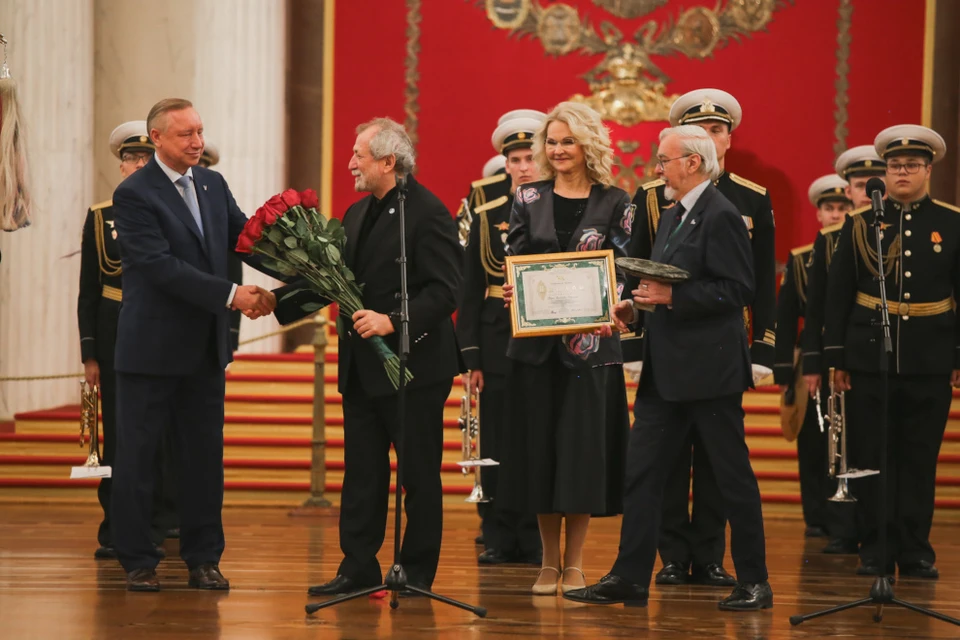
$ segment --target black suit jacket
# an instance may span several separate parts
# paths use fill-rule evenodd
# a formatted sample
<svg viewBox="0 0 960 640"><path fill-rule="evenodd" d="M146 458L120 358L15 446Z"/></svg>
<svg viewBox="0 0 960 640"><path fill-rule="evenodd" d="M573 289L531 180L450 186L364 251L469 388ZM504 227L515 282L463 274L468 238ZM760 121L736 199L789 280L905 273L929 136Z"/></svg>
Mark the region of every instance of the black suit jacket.
<svg viewBox="0 0 960 640"><path fill-rule="evenodd" d="M411 350L408 366L414 377L409 388L450 380L461 370L452 318L457 302L457 292L461 284L462 253L454 220L442 202L411 176L407 179L408 191L405 207ZM363 283L362 301L364 308L392 316L395 332L384 339L398 353L400 273L399 263L400 245L398 203L395 191L364 242L361 261L356 256L357 242L372 196L368 195L350 207L344 215L342 223L346 232L345 263L354 272L357 282ZM339 354L338 385L341 394L360 390L350 389L350 367L354 366L364 393L369 396L385 396L395 392L377 355L367 342L352 330L353 323L348 317L339 324ZM301 306L310 302L329 302L306 290L283 299L288 293L308 286L301 281L276 290L278 305L275 313L281 324L287 324L307 315Z"/></svg>
<svg viewBox="0 0 960 640"><path fill-rule="evenodd" d="M740 214L731 202L710 183L697 201L683 225L664 248L675 224L671 219L657 235L651 259L687 270L691 275L689 280L673 286L672 306L658 305L654 311L645 314L644 366L643 375L649 375L652 370L658 393L667 401L688 401L714 398L742 392L750 387L752 380L749 342L744 325L742 309L752 302L754 289L753 260L749 236ZM632 288L637 285L631 278L626 285Z"/></svg>
<svg viewBox="0 0 960 640"><path fill-rule="evenodd" d="M114 192L113 205L123 271L123 300L120 311L115 360L116 369L121 372L158 375L189 375L197 372L206 358L215 357L222 368L233 359L229 343L229 312L227 301L233 284L228 279L227 254L233 250L247 218L238 207L224 179L219 173L199 167L192 168L203 228L202 235L178 190L161 168L154 157L141 169L123 181ZM257 259L244 256L244 260L259 268Z"/></svg>
<svg viewBox="0 0 960 640"><path fill-rule="evenodd" d="M509 255L522 255L612 249L616 257L626 257L635 211L627 193L619 188L593 185L579 225L572 235L569 246L561 248L557 238L553 208L554 181L539 181L518 188L511 214L510 227L507 242ZM572 368L586 368L623 362L618 336L599 338L591 334L575 334L571 335L531 338L510 338L508 357L530 364L539 365L547 361L555 348L565 365ZM618 289L622 290L623 278L618 269Z"/></svg>

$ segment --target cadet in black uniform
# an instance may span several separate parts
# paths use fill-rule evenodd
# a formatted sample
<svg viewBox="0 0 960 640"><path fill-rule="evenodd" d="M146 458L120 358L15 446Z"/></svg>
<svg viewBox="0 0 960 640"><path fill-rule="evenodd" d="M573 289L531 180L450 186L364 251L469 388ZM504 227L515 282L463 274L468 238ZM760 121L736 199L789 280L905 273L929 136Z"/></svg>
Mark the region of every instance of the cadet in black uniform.
<svg viewBox="0 0 960 640"><path fill-rule="evenodd" d="M814 243L812 263L807 270L807 297L803 331L801 337L803 378L811 398L821 391L821 410L825 411L825 399L829 389L821 389L821 384L828 372L823 365L822 354L822 336L826 298L827 274L843 222L821 228ZM847 197L852 202L853 210L847 215L854 216L862 214L869 206L870 198L865 189L867 181L874 176L884 180L886 173L886 164L877 154L873 145L860 145L847 150L838 157L835 166L836 172L847 181ZM859 549L859 534L857 530L855 504L828 502L827 508L829 541L822 551L829 554L857 554ZM806 534L811 537L823 535L824 532L810 531L808 526ZM848 483L848 491L855 493L856 483ZM856 444L848 439L847 443L848 449Z"/></svg>
<svg viewBox="0 0 960 640"><path fill-rule="evenodd" d="M960 289L960 208L930 199L927 188L932 163L942 158L947 148L941 136L926 127L903 124L883 130L875 139L875 151L887 161L887 198L882 240L893 349L890 359L888 423L888 472L887 555L882 558L879 543L879 481L877 475L855 480L859 524L862 534L859 575L892 575L896 562L902 576L936 579L935 553L928 539L933 517L937 461L952 398L951 387L960 384L960 329L955 310L955 295ZM845 221L829 271L824 336L824 355L828 365L837 368L835 382L839 390L854 390L847 399L848 439L857 442L850 450L850 465L862 469L880 469L879 426L882 388L878 365L882 347L879 306L878 263L872 228L874 213L868 210Z"/></svg>
<svg viewBox="0 0 960 640"><path fill-rule="evenodd" d="M533 135L545 119L545 114L521 109L517 117L504 116L493 134L492 143L506 160L506 179L473 188L469 202L484 201L472 209L473 217L465 253L464 278L457 318L457 335L467 372L463 383L479 394L481 410L481 456L500 461L504 440L507 377L512 367L506 353L511 331L509 312L503 305L503 268L506 238L516 187L539 180L539 171L532 154ZM500 564L510 562L540 564L542 551L539 531L535 515L517 513L504 508L496 499L498 467L481 467L481 481L485 495L494 501L480 504L481 526L485 549L478 559L480 564ZM492 199L475 194L486 186L499 187L506 184L508 191Z"/></svg>
<svg viewBox="0 0 960 640"><path fill-rule="evenodd" d="M715 183L719 191L735 205L750 233L755 275L755 297L750 309L752 343L750 352L755 383L771 373L774 359L774 327L776 308L776 273L773 211L769 195L764 187L725 170L724 157L730 146L731 135L741 121L742 109L737 100L727 92L715 89L701 89L682 95L670 109L670 125L696 124L705 129L713 139L722 173ZM656 576L656 584L681 584L689 582L715 586L732 586L736 581L722 567L725 544L725 519L722 499L706 455L697 447L696 430L692 430L692 456L681 456L667 481L664 495L659 550L664 567ZM644 184L633 199L637 209L630 250L633 257L649 258L663 210L673 206L671 194L667 193L661 179ZM625 362L641 359L640 339L627 337L623 341ZM691 461L693 468L693 507L691 516L688 506ZM745 308L745 322L749 314Z"/></svg>
<svg viewBox="0 0 960 640"><path fill-rule="evenodd" d="M792 250L784 274L778 298L774 379L786 399L792 396L798 407L805 407L801 429L796 436L802 510L808 531L815 528L823 535L832 530L828 508L828 499L836 490L836 482L830 482L827 466L827 431L821 429L817 413L819 409L813 400L807 401L808 391L795 363L800 334L800 320L805 315L808 292L808 271L813 261L813 243ZM851 203L846 194L848 183L838 174L827 174L814 181L808 189L809 200L816 208L818 221L823 229L841 223L851 208ZM800 390L795 389L799 381Z"/></svg>
<svg viewBox="0 0 960 640"><path fill-rule="evenodd" d="M85 379L90 385L99 385L101 396L103 463L111 466L114 462L116 447L116 389L114 363L114 351L122 292L122 271L111 200L92 205L88 211L82 232L80 277L78 303L78 320L81 350ZM110 149L121 162L120 171L124 179L144 166L154 154L154 148L147 134L145 121L124 122L110 134ZM98 486L98 498L104 514L98 533L99 547L94 554L97 559L116 558L116 553L111 537L109 513L113 479L103 478ZM164 540L168 521L159 497L164 491L158 490L152 535L154 543L158 545Z"/></svg>

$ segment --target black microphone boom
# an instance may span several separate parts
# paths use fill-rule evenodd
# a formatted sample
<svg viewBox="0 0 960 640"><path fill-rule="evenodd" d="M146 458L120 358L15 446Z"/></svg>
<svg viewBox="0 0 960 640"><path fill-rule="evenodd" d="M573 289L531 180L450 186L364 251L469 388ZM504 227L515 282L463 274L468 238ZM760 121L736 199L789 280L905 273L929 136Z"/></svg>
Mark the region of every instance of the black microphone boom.
<svg viewBox="0 0 960 640"><path fill-rule="evenodd" d="M407 176L404 174L396 174L396 185L399 191L406 191L407 185Z"/></svg>
<svg viewBox="0 0 960 640"><path fill-rule="evenodd" d="M870 194L873 212L878 220L882 219L884 214L884 208L883 197L887 188L884 181L877 177L873 177L868 180L865 188L866 192Z"/></svg>

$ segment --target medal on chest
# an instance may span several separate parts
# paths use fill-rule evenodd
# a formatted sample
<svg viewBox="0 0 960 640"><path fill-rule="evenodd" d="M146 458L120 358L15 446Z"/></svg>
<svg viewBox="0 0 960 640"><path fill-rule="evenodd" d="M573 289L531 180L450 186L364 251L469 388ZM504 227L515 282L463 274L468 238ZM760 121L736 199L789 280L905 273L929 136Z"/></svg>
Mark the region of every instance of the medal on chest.
<svg viewBox="0 0 960 640"><path fill-rule="evenodd" d="M112 239L117 240L118 236L117 230L116 229L114 220L109 220L105 222L110 226L111 230L111 235Z"/></svg>

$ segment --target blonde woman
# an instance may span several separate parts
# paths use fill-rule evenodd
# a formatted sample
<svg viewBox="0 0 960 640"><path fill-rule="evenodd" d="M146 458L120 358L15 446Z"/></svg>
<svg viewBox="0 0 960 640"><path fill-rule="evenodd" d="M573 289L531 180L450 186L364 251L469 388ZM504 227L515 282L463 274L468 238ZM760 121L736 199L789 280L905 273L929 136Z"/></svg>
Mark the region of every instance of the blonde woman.
<svg viewBox="0 0 960 640"><path fill-rule="evenodd" d="M591 515L614 515L621 512L625 451L629 422L619 337L608 331L552 337L511 339L507 355L514 360L508 403L514 441L503 457L501 487L497 494L515 510L537 513L543 548L543 564L532 592L537 595L555 595L559 579L563 592L583 586L582 551ZM533 151L544 179L518 188L514 202L507 244L511 255L536 254L613 249L617 257L626 255L635 210L626 191L612 186L612 151L609 134L596 111L579 103L564 102L555 107L534 137ZM560 537L565 518L565 548L561 558ZM505 287L505 303L512 303L512 288Z"/></svg>

